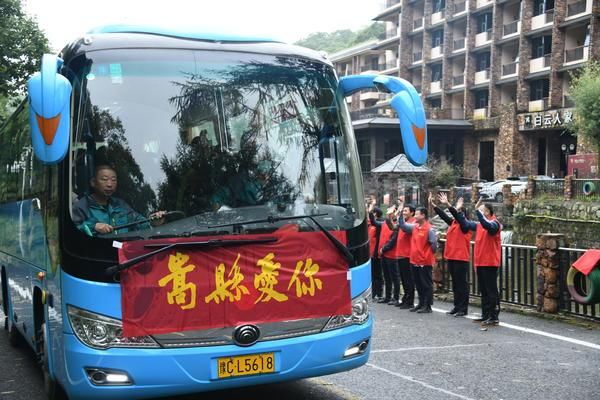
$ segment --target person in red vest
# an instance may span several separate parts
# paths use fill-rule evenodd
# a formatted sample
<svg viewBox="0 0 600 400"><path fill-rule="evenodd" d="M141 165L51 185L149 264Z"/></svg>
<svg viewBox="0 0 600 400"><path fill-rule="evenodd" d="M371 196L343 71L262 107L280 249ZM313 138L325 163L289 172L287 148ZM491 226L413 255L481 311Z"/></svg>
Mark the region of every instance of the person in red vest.
<svg viewBox="0 0 600 400"><path fill-rule="evenodd" d="M476 232L475 247L474 264L476 271L479 289L481 293L482 309L482 317L474 320L476 322L481 322L482 326L494 326L499 324L500 299L497 281L499 268L501 264L501 232L502 226L495 216L492 205L488 203L484 204L481 197L476 204L476 214L479 222L467 220L464 216L459 213L455 216L462 228L465 227Z"/></svg>
<svg viewBox="0 0 600 400"><path fill-rule="evenodd" d="M375 206L375 202L373 198L368 205L368 211L369 215L368 224L369 248L371 260L372 286L372 297L373 301L378 301L384 298L383 295L383 274L380 257L378 252L381 229L381 226L370 222L373 220L381 222L383 213L379 208Z"/></svg>
<svg viewBox="0 0 600 400"><path fill-rule="evenodd" d="M469 293L468 284L468 277L470 254L470 242L472 234L468 227L461 227L456 218L457 213L465 214L462 197L458 199L455 208L449 204L446 193L439 193L438 198L440 205L447 207L453 217L450 216L434 203L433 195L429 193L429 201L437 215L449 226L446 235L446 244L444 250L444 257L447 262L449 272L452 279L452 289L454 296L454 307L446 313L458 317L466 316L468 313Z"/></svg>
<svg viewBox="0 0 600 400"><path fill-rule="evenodd" d="M418 305L410 309L411 312L424 313L431 313L433 302L433 283L432 276L433 266L435 259L434 253L437 247L437 236L435 231L428 221L428 212L426 208L420 207L416 209L414 216L415 223L406 223L403 218L398 218L398 228L404 232L411 234L410 261L413 276L419 299ZM404 196L400 196L400 202L399 209L403 209Z"/></svg>
<svg viewBox="0 0 600 400"><path fill-rule="evenodd" d="M410 264L410 252L411 234L401 231L398 227L398 225L394 226L390 224L388 226L393 232L388 244L383 247L383 252L388 252L390 257L396 259L398 268L400 281L403 289L403 296L399 304L395 304L401 309L410 309L414 307L414 298L415 286ZM414 223L415 208L409 205L402 208L402 217L406 223Z"/></svg>
<svg viewBox="0 0 600 400"><path fill-rule="evenodd" d="M380 264L383 275L384 296L377 301L379 303L388 303L392 302L392 280L391 271L387 267L382 255L381 250L384 244L390 239L392 232L387 226L384 221L378 220L375 217L374 213L369 213L369 218L370 224L380 229L379 236L379 240L374 250L377 254L380 261Z"/></svg>
<svg viewBox="0 0 600 400"><path fill-rule="evenodd" d="M382 226L382 236L381 241L382 245L380 249L380 255L383 261L384 276L385 278L387 272L388 280L386 283L386 298L389 292L391 297L390 301L386 304L391 305L399 306L401 305L399 297L400 291L400 277L397 253L396 252L397 235L394 235L393 225L385 223ZM391 206L387 212L388 219L396 221L396 206Z"/></svg>

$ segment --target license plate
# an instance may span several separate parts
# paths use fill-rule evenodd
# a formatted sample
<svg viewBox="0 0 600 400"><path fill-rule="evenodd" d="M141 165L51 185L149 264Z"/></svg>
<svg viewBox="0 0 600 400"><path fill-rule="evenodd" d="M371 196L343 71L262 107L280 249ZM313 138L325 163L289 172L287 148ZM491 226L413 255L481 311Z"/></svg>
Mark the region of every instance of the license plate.
<svg viewBox="0 0 600 400"><path fill-rule="evenodd" d="M274 353L264 353L260 354L256 354L241 356L218 358L217 362L218 374L218 379L232 377L262 374L275 372L275 366Z"/></svg>

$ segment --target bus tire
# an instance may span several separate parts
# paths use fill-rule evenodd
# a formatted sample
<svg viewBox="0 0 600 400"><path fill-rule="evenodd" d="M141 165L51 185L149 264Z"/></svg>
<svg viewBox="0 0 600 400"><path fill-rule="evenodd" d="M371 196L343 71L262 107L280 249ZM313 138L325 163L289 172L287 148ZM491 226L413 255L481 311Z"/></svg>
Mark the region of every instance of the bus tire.
<svg viewBox="0 0 600 400"><path fill-rule="evenodd" d="M46 325L44 322L41 327L41 338L39 347L40 351L40 358L44 382L44 389L47 396L48 400L69 400L62 388L51 376L49 370L49 361L46 349L47 337Z"/></svg>
<svg viewBox="0 0 600 400"><path fill-rule="evenodd" d="M567 275L567 287L572 298L578 303L586 305L594 304L600 302L600 268L594 268L587 277L575 268L571 267L570 268ZM583 283L586 280L587 291L583 287Z"/></svg>

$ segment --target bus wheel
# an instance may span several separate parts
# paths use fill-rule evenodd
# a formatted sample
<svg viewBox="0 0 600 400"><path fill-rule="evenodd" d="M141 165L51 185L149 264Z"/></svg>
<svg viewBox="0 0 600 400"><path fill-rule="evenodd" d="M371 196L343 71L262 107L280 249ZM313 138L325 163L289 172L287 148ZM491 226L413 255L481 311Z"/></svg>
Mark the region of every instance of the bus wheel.
<svg viewBox="0 0 600 400"><path fill-rule="evenodd" d="M68 398L60 386L51 376L49 372L49 363L48 352L46 352L48 340L45 322L41 327L41 340L39 345L42 370L44 381L44 389L47 396L48 400L68 400Z"/></svg>
<svg viewBox="0 0 600 400"><path fill-rule="evenodd" d="M13 347L19 347L21 343L22 338L15 325L9 321L7 316L7 320L6 325L8 325L8 336L9 344Z"/></svg>

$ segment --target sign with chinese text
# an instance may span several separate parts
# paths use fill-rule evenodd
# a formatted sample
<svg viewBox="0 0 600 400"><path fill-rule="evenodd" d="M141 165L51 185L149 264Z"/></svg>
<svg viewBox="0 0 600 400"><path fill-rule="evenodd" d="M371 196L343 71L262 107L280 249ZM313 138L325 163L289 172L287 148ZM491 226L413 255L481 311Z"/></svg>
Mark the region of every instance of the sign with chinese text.
<svg viewBox="0 0 600 400"><path fill-rule="evenodd" d="M577 154L573 155L568 155L568 174L575 176L582 179L587 178L598 178L599 174L598 167L599 164L598 159L598 154Z"/></svg>
<svg viewBox="0 0 600 400"><path fill-rule="evenodd" d="M556 110L550 110L542 112L519 114L517 115L519 130L550 129L565 129L574 119L573 109L558 109Z"/></svg>
<svg viewBox="0 0 600 400"><path fill-rule="evenodd" d="M257 323L321 317L342 314L351 314L351 301L347 262L322 232L300 232L281 229L269 235L241 235L218 238L235 240L246 239L276 238L277 242L221 247L208 247L178 246L147 259L121 272L123 332L125 336L136 336L240 325L246 323ZM149 244L169 244L182 241L193 242L200 238L179 238L158 240L125 242L119 252L120 263L156 249L144 247ZM340 241L345 242L345 232L332 232ZM204 241L212 238L200 237Z"/></svg>

